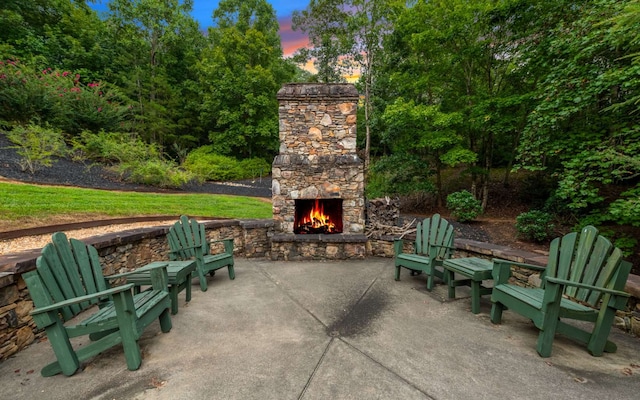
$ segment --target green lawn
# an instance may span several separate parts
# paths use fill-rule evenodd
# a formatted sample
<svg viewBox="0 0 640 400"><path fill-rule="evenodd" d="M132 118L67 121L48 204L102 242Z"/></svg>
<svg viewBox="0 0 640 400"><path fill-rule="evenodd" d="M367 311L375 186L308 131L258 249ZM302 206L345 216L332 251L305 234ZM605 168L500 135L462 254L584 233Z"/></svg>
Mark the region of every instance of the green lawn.
<svg viewBox="0 0 640 400"><path fill-rule="evenodd" d="M204 194L166 194L110 191L75 188L41 186L26 184L15 184L0 182L0 220L9 221L17 221L21 219L43 219L57 216L78 214L89 215L93 214L117 217L151 215L163 215L174 216L183 214L227 218L271 218L272 210L270 202L264 199L247 197Z"/></svg>

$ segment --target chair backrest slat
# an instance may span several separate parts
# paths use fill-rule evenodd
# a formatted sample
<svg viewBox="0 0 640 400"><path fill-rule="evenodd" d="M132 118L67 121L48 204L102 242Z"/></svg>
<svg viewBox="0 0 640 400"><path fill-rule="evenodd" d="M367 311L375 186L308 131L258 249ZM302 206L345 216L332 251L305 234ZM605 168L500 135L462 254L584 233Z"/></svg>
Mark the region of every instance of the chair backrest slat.
<svg viewBox="0 0 640 400"><path fill-rule="evenodd" d="M417 223L416 230L415 251L418 254L422 254L424 253L423 248L423 232L422 228L423 222L421 221Z"/></svg>
<svg viewBox="0 0 640 400"><path fill-rule="evenodd" d="M601 288L607 288L622 290L626 281L626 275L620 284L618 277L622 260L622 251L614 247L609 240L599 234L596 228L592 226L584 227L579 236L576 232L570 233L561 238L554 239L551 244L548 264L543 277L552 277ZM574 286L566 286L564 291L565 295L596 307L602 296L601 291L584 288L578 288Z"/></svg>
<svg viewBox="0 0 640 400"><path fill-rule="evenodd" d="M52 235L52 241L45 246L36 262L36 270L29 278L32 283L42 288L46 294L38 294L33 300L37 308L69 299L75 298L106 289L106 285L97 252L94 248L74 239L68 239L64 233L57 232ZM79 303L63 308L61 314L66 321L98 301L96 300Z"/></svg>
<svg viewBox="0 0 640 400"><path fill-rule="evenodd" d="M428 255L431 259L445 259L450 258L453 245L454 233L453 226L445 219L438 214L434 215L419 222L416 227L416 237L415 244L416 254Z"/></svg>
<svg viewBox="0 0 640 400"><path fill-rule="evenodd" d="M167 236L172 254L172 259L188 259L196 257L195 247L200 247L205 255L209 253L209 247L206 241L205 229L204 226L194 219L190 219L184 215L171 227Z"/></svg>

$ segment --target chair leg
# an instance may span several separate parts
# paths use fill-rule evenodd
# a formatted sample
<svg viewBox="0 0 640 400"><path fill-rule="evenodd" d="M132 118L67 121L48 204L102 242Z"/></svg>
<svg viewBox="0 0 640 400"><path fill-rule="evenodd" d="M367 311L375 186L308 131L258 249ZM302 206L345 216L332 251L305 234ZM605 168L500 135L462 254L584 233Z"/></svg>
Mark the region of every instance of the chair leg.
<svg viewBox="0 0 640 400"><path fill-rule="evenodd" d="M178 313L178 299L179 285L171 285L169 289L171 302L171 313L175 315L176 314Z"/></svg>
<svg viewBox="0 0 640 400"><path fill-rule="evenodd" d="M472 280L471 285L471 291L472 309L472 313L477 315L480 311L480 296L481 298L480 289L480 282Z"/></svg>
<svg viewBox="0 0 640 400"><path fill-rule="evenodd" d="M206 290L207 292L207 280L206 276L204 272L203 273L201 268L200 270L199 268L198 273L199 280L201 291L205 292Z"/></svg>
<svg viewBox="0 0 640 400"><path fill-rule="evenodd" d="M491 321L491 322L495 324L499 324L501 323L502 313L505 307L501 303L495 302L494 302L492 306L490 315Z"/></svg>
<svg viewBox="0 0 640 400"><path fill-rule="evenodd" d="M138 369L142 362L141 351L137 341L138 336L135 328L136 324L135 317L136 313L131 292L121 292L113 297L114 304L116 311L116 318L117 320L128 369L132 371Z"/></svg>
<svg viewBox="0 0 640 400"><path fill-rule="evenodd" d="M193 275L191 273L187 276L186 281L186 300L187 302L191 301L192 294L191 293L191 283Z"/></svg>
<svg viewBox="0 0 640 400"><path fill-rule="evenodd" d="M598 320L596 322L587 345L588 352L594 356L601 356L605 352L614 352L618 349L614 343L607 340L612 326L615 315L615 309L608 309L606 310L601 310Z"/></svg>
<svg viewBox="0 0 640 400"><path fill-rule="evenodd" d="M232 280L236 279L235 278L234 264L230 264L228 267L229 278Z"/></svg>
<svg viewBox="0 0 640 400"><path fill-rule="evenodd" d="M445 270L446 281L448 288L448 297L449 299L453 299L455 298L455 294L456 288L454 284L454 272L449 270Z"/></svg>
<svg viewBox="0 0 640 400"><path fill-rule="evenodd" d="M71 376L79 369L80 365L77 355L72 347L63 324L58 320L55 324L45 329L48 339L52 347L58 361L42 369L42 376L51 376L61 372L66 376Z"/></svg>
<svg viewBox="0 0 640 400"><path fill-rule="evenodd" d="M168 333L172 328L172 323L169 311L169 309L166 309L160 314L159 319L160 324L161 328L162 333Z"/></svg>
<svg viewBox="0 0 640 400"><path fill-rule="evenodd" d="M544 317L542 328L539 333L536 349L539 355L546 358L551 356L553 342L559 321L559 301L557 308L554 303L547 308L547 311Z"/></svg>
<svg viewBox="0 0 640 400"><path fill-rule="evenodd" d="M427 289L428 291L432 291L434 287L434 273L435 273L434 269L430 264L427 268L427 270L425 271L428 275L427 282Z"/></svg>
<svg viewBox="0 0 640 400"><path fill-rule="evenodd" d="M396 265L395 268L395 280L398 281L400 280L400 271L401 267L400 265Z"/></svg>

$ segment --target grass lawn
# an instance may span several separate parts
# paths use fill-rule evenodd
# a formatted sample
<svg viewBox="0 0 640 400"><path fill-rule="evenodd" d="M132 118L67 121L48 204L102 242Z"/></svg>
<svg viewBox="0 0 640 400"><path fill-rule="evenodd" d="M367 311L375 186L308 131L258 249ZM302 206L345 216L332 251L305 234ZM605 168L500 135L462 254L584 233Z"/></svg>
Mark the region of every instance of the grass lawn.
<svg viewBox="0 0 640 400"><path fill-rule="evenodd" d="M271 202L267 199L247 197L205 194L167 194L111 191L77 188L8 183L0 182L0 229L5 230L7 225L15 229L23 228L38 221L48 225L57 221L73 219L81 216L82 219L154 215L174 216L183 214L224 218L271 218L272 214Z"/></svg>

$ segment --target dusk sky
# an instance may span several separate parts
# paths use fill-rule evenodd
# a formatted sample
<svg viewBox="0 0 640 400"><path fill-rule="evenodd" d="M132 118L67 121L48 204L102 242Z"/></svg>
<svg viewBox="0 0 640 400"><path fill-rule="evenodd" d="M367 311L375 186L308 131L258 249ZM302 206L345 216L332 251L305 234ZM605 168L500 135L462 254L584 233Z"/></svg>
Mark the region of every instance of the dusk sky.
<svg viewBox="0 0 640 400"><path fill-rule="evenodd" d="M280 0L278 1L269 1L276 11L277 16L280 26L280 33L282 40L282 44L285 56L289 56L297 49L307 44L307 39L305 35L300 32L294 32L291 28L291 15L294 10L303 10L308 4L308 0ZM194 5L191 15L200 23L201 27L205 28L211 25L212 21L211 17L214 10L218 7L219 0L193 0ZM94 4L90 4L92 8L98 11L103 11L107 9L108 0L99 0Z"/></svg>

